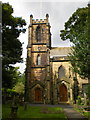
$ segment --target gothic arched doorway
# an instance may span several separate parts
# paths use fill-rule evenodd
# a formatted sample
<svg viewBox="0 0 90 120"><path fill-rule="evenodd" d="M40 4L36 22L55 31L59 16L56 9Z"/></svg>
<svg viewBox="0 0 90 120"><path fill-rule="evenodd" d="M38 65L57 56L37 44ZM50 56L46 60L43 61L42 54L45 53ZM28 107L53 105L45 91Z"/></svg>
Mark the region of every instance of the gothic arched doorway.
<svg viewBox="0 0 90 120"><path fill-rule="evenodd" d="M37 87L35 90L35 101L37 102L41 102L42 100L42 92L41 88Z"/></svg>
<svg viewBox="0 0 90 120"><path fill-rule="evenodd" d="M64 102L68 101L67 90L66 86L64 85L66 84L62 84L61 86L60 84L60 102Z"/></svg>

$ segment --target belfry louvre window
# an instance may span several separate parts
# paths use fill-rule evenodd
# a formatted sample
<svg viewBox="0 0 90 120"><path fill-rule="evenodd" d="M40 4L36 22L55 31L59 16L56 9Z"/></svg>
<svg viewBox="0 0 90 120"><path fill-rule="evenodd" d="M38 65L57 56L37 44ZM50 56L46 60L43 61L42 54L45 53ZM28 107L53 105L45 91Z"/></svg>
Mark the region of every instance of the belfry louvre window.
<svg viewBox="0 0 90 120"><path fill-rule="evenodd" d="M38 26L36 30L36 38L37 42L41 42L42 36L42 32L40 26Z"/></svg>
<svg viewBox="0 0 90 120"><path fill-rule="evenodd" d="M37 64L37 65L41 65L41 56L39 54L37 57L37 62L36 60Z"/></svg>

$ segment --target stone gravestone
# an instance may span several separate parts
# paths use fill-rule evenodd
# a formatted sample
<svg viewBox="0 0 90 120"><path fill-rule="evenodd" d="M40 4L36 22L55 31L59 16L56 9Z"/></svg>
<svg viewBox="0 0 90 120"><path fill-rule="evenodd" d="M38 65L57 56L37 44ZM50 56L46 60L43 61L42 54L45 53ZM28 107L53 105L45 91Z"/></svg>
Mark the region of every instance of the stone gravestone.
<svg viewBox="0 0 90 120"><path fill-rule="evenodd" d="M24 110L28 110L27 109L28 102L24 102Z"/></svg>
<svg viewBox="0 0 90 120"><path fill-rule="evenodd" d="M11 118L16 118L17 116L17 112L18 108L17 103L17 98L18 97L14 96L11 108Z"/></svg>

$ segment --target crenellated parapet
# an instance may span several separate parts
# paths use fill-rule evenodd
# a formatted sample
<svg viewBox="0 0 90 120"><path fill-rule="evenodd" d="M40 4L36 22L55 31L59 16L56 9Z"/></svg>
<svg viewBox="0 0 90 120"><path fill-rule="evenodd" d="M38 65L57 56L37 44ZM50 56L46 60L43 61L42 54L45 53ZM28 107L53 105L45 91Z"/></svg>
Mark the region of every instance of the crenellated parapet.
<svg viewBox="0 0 90 120"><path fill-rule="evenodd" d="M48 20L49 16L50 15L46 14L46 19L33 19L33 15L30 15L30 22L31 26L32 24L43 23L48 23L49 21Z"/></svg>
<svg viewBox="0 0 90 120"><path fill-rule="evenodd" d="M47 19L35 19L37 20L33 19L32 22L32 24L37 23L47 23Z"/></svg>

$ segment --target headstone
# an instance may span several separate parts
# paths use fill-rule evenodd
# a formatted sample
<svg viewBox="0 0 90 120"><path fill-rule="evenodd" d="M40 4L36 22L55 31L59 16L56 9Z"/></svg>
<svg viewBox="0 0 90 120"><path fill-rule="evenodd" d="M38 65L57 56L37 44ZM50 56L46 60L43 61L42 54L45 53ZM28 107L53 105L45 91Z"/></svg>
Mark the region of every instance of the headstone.
<svg viewBox="0 0 90 120"><path fill-rule="evenodd" d="M17 104L17 100L16 96L14 96L11 108L11 118L16 118L17 116L17 112L18 108Z"/></svg>
<svg viewBox="0 0 90 120"><path fill-rule="evenodd" d="M24 102L24 110L27 110L27 102Z"/></svg>

